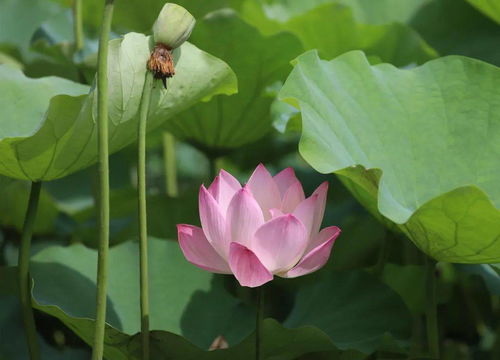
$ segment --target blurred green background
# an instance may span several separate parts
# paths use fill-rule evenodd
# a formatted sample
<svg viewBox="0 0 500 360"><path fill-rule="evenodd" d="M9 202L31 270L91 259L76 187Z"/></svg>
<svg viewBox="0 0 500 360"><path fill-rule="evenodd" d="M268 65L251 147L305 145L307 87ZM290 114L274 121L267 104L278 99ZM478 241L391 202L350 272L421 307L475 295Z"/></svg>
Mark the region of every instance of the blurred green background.
<svg viewBox="0 0 500 360"><path fill-rule="evenodd" d="M277 279L265 287L266 307L266 330L265 351L268 359L427 359L425 315L428 294L425 289L425 257L419 247L440 261L436 268L441 359L500 359L500 266L498 240L485 251L492 261L484 261L466 252L473 242L469 234L457 235L464 247L442 255L441 248L424 250L415 222L398 222L377 206L378 176L374 190L362 185L367 178L336 165L321 175L317 170L327 161L306 146L317 139L303 128L300 109L278 100L278 93L292 71L292 61L307 50L317 49L320 59L332 60L358 49L366 53L367 67L384 62L409 71L431 60L451 55L462 55L500 66L500 1L460 0L178 0L198 19L190 43L227 63L237 76L238 94L214 96L210 101L199 102L159 123L148 135L147 182L151 265L151 326L154 331L154 359L248 359L254 327L255 293L238 285L232 277L206 273L185 262L176 242L176 223L198 224L198 189L201 183L210 184L216 170L223 168L244 182L261 161L274 173L292 165L308 196L325 179L331 183L323 226L338 225L343 231L325 268L312 275L291 280ZM94 165L44 184L33 244L33 270L36 319L44 359L89 359L94 311L97 234L96 203L96 169ZM98 36L103 0L83 0L84 48L74 52L72 0L0 0L0 62L9 72L19 68L29 78L56 76L93 87ZM138 359L139 321L136 167L135 143L111 155L111 252L106 359ZM20 234L29 192L29 182L1 176L0 185L0 360L28 359L16 292L15 271ZM490 201L466 226L484 229L477 237L500 235L500 216L498 191L498 146L483 156L491 162L490 193L478 178L464 179L460 186L477 185L482 191L472 197ZM117 0L113 24L113 38L132 32L148 34L164 0ZM481 116L492 124L486 136L491 143L500 137L500 122L493 105L481 104L479 97L490 90L483 80L469 90L477 93ZM329 85L364 96L371 89L351 86L356 78L363 85L369 82L355 71L346 79L335 78ZM466 60L472 74L492 79L499 69ZM435 225L420 216L419 227L426 236L441 231L445 221ZM232 348L228 351L204 352L222 334ZM1 114L2 121L24 121L14 112ZM383 151L367 142L361 141L360 152ZM433 241L449 242L445 228ZM361 114L376 108L375 104L359 105ZM435 186L419 179L424 193ZM0 128L0 152L7 147ZM429 201L446 195L449 189L434 194ZM391 108L377 110L391 119ZM420 203L410 215L421 216ZM438 75L421 81L437 81ZM391 93L381 95L381 99L392 98ZM299 145L301 134L308 143ZM5 86L0 98L10 91ZM398 173L398 165L388 170ZM465 113L462 123L471 118ZM427 164L427 157L417 158Z"/></svg>

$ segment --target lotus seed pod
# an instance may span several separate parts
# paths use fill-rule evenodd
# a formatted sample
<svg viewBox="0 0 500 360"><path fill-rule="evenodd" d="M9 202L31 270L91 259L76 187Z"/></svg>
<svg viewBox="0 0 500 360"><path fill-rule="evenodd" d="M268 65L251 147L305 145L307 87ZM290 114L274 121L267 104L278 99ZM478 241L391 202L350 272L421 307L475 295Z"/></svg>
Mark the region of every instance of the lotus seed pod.
<svg viewBox="0 0 500 360"><path fill-rule="evenodd" d="M154 42L164 44L168 49L172 50L182 45L189 37L195 24L195 19L184 7L171 3L166 3L163 7L153 27Z"/></svg>

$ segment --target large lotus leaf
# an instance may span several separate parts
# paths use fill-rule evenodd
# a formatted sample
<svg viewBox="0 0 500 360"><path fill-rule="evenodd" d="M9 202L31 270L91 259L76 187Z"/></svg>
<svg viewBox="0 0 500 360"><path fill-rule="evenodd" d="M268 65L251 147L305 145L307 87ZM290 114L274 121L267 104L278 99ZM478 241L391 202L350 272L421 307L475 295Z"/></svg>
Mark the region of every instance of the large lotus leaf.
<svg viewBox="0 0 500 360"><path fill-rule="evenodd" d="M347 272L335 272L324 279L303 287L299 291L295 302L295 306L284 325L288 327L294 327L306 325L312 325L319 328L329 335L336 347L340 349L353 349L368 353L373 352L381 344L388 333L398 340L406 340L410 337L412 320L410 313L401 298L391 289L366 272L358 270Z"/></svg>
<svg viewBox="0 0 500 360"><path fill-rule="evenodd" d="M20 70L15 70L4 65L3 64L0 68L1 81L0 85L2 112L0 119L0 139L24 137L35 133L40 127L40 121L44 116L51 98L59 94L65 94L73 96L79 96L88 92L89 87L63 79L55 77L47 77L40 79L30 79L25 77Z"/></svg>
<svg viewBox="0 0 500 360"><path fill-rule="evenodd" d="M22 312L19 300L17 296L17 276L16 268L0 268L0 277L2 286L0 288L0 307L2 310L0 313L0 359L5 360L24 360L29 359L29 355L26 340L26 335L24 329L22 318ZM51 346L47 341L54 334L47 328L44 337L38 334L38 341L40 345L41 358L55 360L83 360L88 359L89 353L84 349L77 349L66 346Z"/></svg>
<svg viewBox="0 0 500 360"><path fill-rule="evenodd" d="M500 1L496 0L466 0L470 3L484 13L493 19L498 23L500 23Z"/></svg>
<svg viewBox="0 0 500 360"><path fill-rule="evenodd" d="M413 63L422 63L437 56L436 52L412 29L404 24L394 23L379 25L359 23L356 19L351 8L338 3L326 4L315 8L303 14L291 18L284 22L273 21L265 18L258 11L263 11L256 2L248 1L243 9L246 19L264 29L267 34L285 30L295 34L302 42L306 49L317 49L324 58L333 58L351 50L363 50L368 54L401 67Z"/></svg>
<svg viewBox="0 0 500 360"><path fill-rule="evenodd" d="M500 262L500 168L497 163L500 156L500 90L497 85L500 80L500 69L480 61L458 56L442 58L410 70L401 70L387 64L371 66L362 52L349 53L329 62L320 60L316 52L309 52L300 57L295 68L282 90L281 97L300 107L303 120L303 131L300 147L301 154L319 172L340 174L354 194L372 211L397 224L419 248L439 260L463 263Z"/></svg>
<svg viewBox="0 0 500 360"><path fill-rule="evenodd" d="M233 148L259 139L271 129L270 107L273 100L273 96L266 96L266 88L278 80L284 79L289 71L289 61L302 51L300 44L294 36L283 33L268 37L261 36L258 31L241 20L233 11L222 10L213 13L198 22L191 39L194 43L228 62L238 77L239 94L229 97L218 96L210 102L197 105L180 114L166 124L167 129L179 137L191 140L209 148Z"/></svg>
<svg viewBox="0 0 500 360"><path fill-rule="evenodd" d="M254 328L254 312L226 292L221 278L200 270L188 263L184 258L176 242L154 239L150 239L150 283L151 329L168 331L153 331L151 335L154 359L252 359L254 340L249 334ZM34 256L32 267L34 282L33 295L36 309L58 318L86 342L92 344L94 330L95 274L96 251L78 245L68 247L49 247ZM139 293L138 244L129 242L112 248L110 252L110 268L108 292L108 309L106 342L106 356L110 359L140 359L140 336L135 334L140 330L139 297L129 295ZM272 320L266 320L264 328L264 352L279 359L293 359L302 354L313 351L335 350L333 343L321 330L313 328L285 329ZM219 335L223 335L232 347L228 351L206 352L212 341Z"/></svg>
<svg viewBox="0 0 500 360"><path fill-rule="evenodd" d="M252 359L254 342L253 336L246 336L254 327L254 314L225 292L221 284L210 280L214 276L200 271L185 262L175 243L156 240L152 242L151 304L152 329L165 328L171 331L153 331L151 335L155 358L190 359ZM409 313L400 298L386 286L364 272L356 271L336 274L333 279L328 279L302 288L299 293L296 306L286 323L287 330L270 319L266 320L263 339L266 358L293 359L304 353L341 349L348 349L371 353L379 346L386 332L399 339L408 338L411 322ZM93 301L95 286L90 279L89 263L84 270L83 263L88 259L87 250L79 246L74 246L67 249L50 248L35 256L33 268L35 285L34 290L35 308L58 318L90 345L93 339ZM129 243L113 249L108 305L106 352L110 359L134 359L139 356L140 336L135 334L139 329L139 307L138 298L131 298L130 294L137 294L138 284L131 279L138 279L137 266L130 266L137 263L137 246ZM223 335L231 346L230 350L213 353L204 352L216 335ZM76 289L75 297L68 295L67 288ZM161 271L157 271L157 259L162 259ZM362 296L359 292L360 287L366 289ZM182 276L182 285L177 281ZM165 258L166 253L172 255Z"/></svg>
<svg viewBox="0 0 500 360"><path fill-rule="evenodd" d="M331 360L340 360L342 352L336 349L326 334L318 329L313 327L307 326L294 329L287 329L282 326L273 319L265 319L263 323L262 336L262 359L285 360L295 360L301 355L313 352L331 350ZM226 350L203 352L198 349L194 349L186 343L182 346L178 346L179 340L174 338L171 334L164 332L156 332L152 334L152 342L154 349L154 358L159 359L200 360L231 360L236 359L247 360L251 360L255 359L255 338L253 334L237 345ZM139 349L140 343L140 337L135 337L132 341L131 345L132 349ZM175 344L177 345L175 350L173 350Z"/></svg>
<svg viewBox="0 0 500 360"><path fill-rule="evenodd" d="M301 355L318 351L330 351L330 360L343 360L342 352L337 350L325 333L314 327L303 327L296 329L286 329L272 319L265 319L263 323L263 332L262 347L263 359L284 360L294 360ZM151 358L161 360L255 360L255 339L253 334L245 338L241 343L224 350L207 351L194 345L183 337L170 332L156 330L150 332ZM142 340L141 334L129 335L107 325L104 342L104 357L109 360L140 360L142 356L141 346ZM35 305L36 308L58 318L91 346L93 342L93 336L95 329L94 321L87 318L75 318L70 316L57 307Z"/></svg>
<svg viewBox="0 0 500 360"><path fill-rule="evenodd" d="M186 261L176 242L151 238L149 242L150 286L150 325L152 330L165 330L182 335L201 348L207 348L217 336L224 335L230 344L235 344L252 331L254 324L253 312L224 290L222 279L193 266ZM41 310L52 313L51 309L55 307L73 318L95 318L95 288L97 251L78 245L67 247L50 247L43 250L33 257L32 274L35 283L33 295ZM140 330L138 243L127 242L111 248L110 255L108 290L109 311L107 320L110 325L128 335L133 335ZM79 328L79 321L66 323L81 336L87 330Z"/></svg>
<svg viewBox="0 0 500 360"><path fill-rule="evenodd" d="M221 278L195 268L184 259L177 243L163 240L150 239L150 282L151 328L156 331L152 333L153 349L160 360L169 354L174 359L189 359L198 356L202 359L251 359L254 339L246 336L254 329L254 313L225 291ZM406 338L411 323L408 312L398 295L373 277L361 271L335 273L334 277L301 287L294 309L285 324L290 329L284 329L271 320L266 320L264 345L270 359L295 359L298 355L314 351L326 351L338 348L372 352L380 343L382 336L386 332L399 339ZM95 270L96 252L79 245L67 247L49 247L34 256L32 270L34 285L35 308L58 318L86 342L92 343L95 294ZM126 359L135 355L140 337L134 335L140 329L138 296L129 296L138 293L138 244L129 242L112 248L110 254L110 271L108 297L108 310L107 353L111 359ZM231 349L214 355L204 352L217 335L223 335L229 342ZM365 289L362 295L359 288Z"/></svg>
<svg viewBox="0 0 500 360"><path fill-rule="evenodd" d="M33 180L50 180L62 177L94 163L97 159L96 106L97 93L93 86L88 95L81 95L88 92L88 87L57 78L28 79L20 72L0 65L0 106L3 110L0 120L0 173L15 178ZM227 64L200 50L189 42L174 51L177 75L169 83L167 91L158 82L153 90L148 121L148 131L156 128L172 116L201 100L206 100L217 93L232 94L235 90L235 76ZM145 75L150 43L147 36L131 33L122 38L110 41L108 74L109 84L109 116L110 152L116 152L135 140L139 107Z"/></svg>

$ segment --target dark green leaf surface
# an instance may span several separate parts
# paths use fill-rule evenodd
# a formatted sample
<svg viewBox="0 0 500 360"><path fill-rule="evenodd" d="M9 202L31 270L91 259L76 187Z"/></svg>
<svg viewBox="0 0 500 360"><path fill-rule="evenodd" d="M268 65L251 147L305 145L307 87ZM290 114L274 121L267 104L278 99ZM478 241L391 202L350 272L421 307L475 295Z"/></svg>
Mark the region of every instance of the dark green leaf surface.
<svg viewBox="0 0 500 360"><path fill-rule="evenodd" d="M151 314L150 321L152 330L164 330L183 335L189 340L205 350L217 336L224 335L232 345L240 340L253 329L253 315L237 300L224 291L221 280L210 273L198 269L185 260L176 242L154 239L150 239L150 302ZM74 245L70 247L50 247L40 252L33 258L34 296L41 310L53 315L63 316L63 312L72 318L93 318L95 298L95 277L97 252L80 245ZM128 242L110 249L110 270L108 292L108 323L126 334L132 335L140 330L139 296L133 296L139 292L138 243ZM78 329L80 322L68 323L62 319L83 338L85 330Z"/></svg>
<svg viewBox="0 0 500 360"><path fill-rule="evenodd" d="M381 283L374 277L362 271L351 271L349 272L339 272L326 276L322 280L301 288L297 295L295 307L289 317L284 324L288 327L296 327L304 325L311 325L319 328L329 335L335 345L340 349L355 349L367 353L373 352L381 343L387 333L400 340L408 339L411 331L410 327L411 321L410 313L399 296L387 286Z"/></svg>
<svg viewBox="0 0 500 360"><path fill-rule="evenodd" d="M21 309L19 299L17 293L17 268L11 267L0 267L0 307L1 309L0 314L0 359L5 360L25 360L29 358L24 329L22 323ZM42 359L63 360L69 359L74 360L83 360L88 359L89 353L83 349L73 349L69 347L60 348L58 349L49 345L46 338L39 336L38 340L40 344ZM45 332L50 337L54 335L49 332Z"/></svg>
<svg viewBox="0 0 500 360"><path fill-rule="evenodd" d="M150 239L151 329L168 331L152 331L151 336L154 359L254 359L254 336L247 336L254 328L254 313L224 291L221 282L210 273L199 270L186 262L175 242L154 239ZM35 255L33 266L35 308L58 318L86 342L91 344L93 339L93 306L95 294L95 270L96 252L77 245L69 247L50 247ZM106 334L106 356L111 360L140 358L140 336L135 334L140 329L139 314L136 310L139 305L138 298L129 295L138 293L138 269L137 244L129 242L113 248L111 254L108 300L108 326ZM296 329L286 329L270 318L264 322L264 359L292 360L303 354L315 351L337 351L327 335L318 329L306 326ZM213 352L205 351L214 339L222 334L232 347L228 350Z"/></svg>
<svg viewBox="0 0 500 360"><path fill-rule="evenodd" d="M330 62L320 60L316 52L308 52L299 58L295 68L281 92L281 97L301 108L303 121L303 133L300 145L301 154L317 170L323 173L336 172L349 179L348 186L368 209L393 221L424 251L438 260L468 263L498 262L500 258L500 174L498 163L500 152L500 89L495 85L500 79L500 69L482 62L458 56L438 59L411 70L399 70L387 64L371 66L362 52L350 52Z"/></svg>
<svg viewBox="0 0 500 360"><path fill-rule="evenodd" d="M239 93L230 97L218 96L207 103L201 103L180 114L166 124L167 129L179 137L191 140L208 149L231 148L255 141L264 136L272 128L272 119L270 115L270 107L274 97L266 95L266 88L278 80L285 78L290 69L289 61L302 51L300 44L294 36L284 33L266 37L260 35L257 29L250 26L240 19L233 11L222 10L211 14L198 23L192 36L191 41L211 53L224 59L237 74Z"/></svg>
<svg viewBox="0 0 500 360"><path fill-rule="evenodd" d="M395 291L399 294L407 306L413 313L418 314L424 313L425 309L425 304L426 294L424 290L425 288L425 269L423 266L411 265L402 266L388 263L384 266L383 273L383 281Z"/></svg>

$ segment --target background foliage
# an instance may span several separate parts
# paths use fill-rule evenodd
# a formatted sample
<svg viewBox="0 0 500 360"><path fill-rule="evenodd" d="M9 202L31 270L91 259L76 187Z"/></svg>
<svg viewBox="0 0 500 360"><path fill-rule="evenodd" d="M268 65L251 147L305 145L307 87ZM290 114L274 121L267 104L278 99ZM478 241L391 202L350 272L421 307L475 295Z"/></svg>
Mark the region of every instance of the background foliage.
<svg viewBox="0 0 500 360"><path fill-rule="evenodd" d="M198 18L191 40L176 53L177 73L167 92L154 88L148 139L148 189L153 359L252 359L255 297L229 277L202 272L185 261L176 242L175 223L197 223L197 193L200 183L210 181L215 167L226 169L243 181L260 161L276 171L293 165L308 194L324 179L331 183L324 225L339 225L343 230L327 266L311 276L290 280L279 279L266 286L266 312L264 353L267 359L426 359L425 326L425 259L428 254L437 260L439 327L443 359L499 359L500 353L500 244L500 102L500 0L215 0L211 1L177 0ZM88 359L93 330L96 256L94 79L98 32L103 1L84 0L84 49L73 52L73 29L70 0L0 0L0 213L0 360L27 359L15 284L17 250L29 188L28 179L45 180L33 246L33 293L43 359ZM111 148L111 267L105 355L109 359L139 359L139 333L138 260L134 133L151 28L164 0L117 0L111 46ZM176 135L175 154L179 188L176 195L166 189L166 133ZM205 351L220 334L229 342L229 350Z"/></svg>

